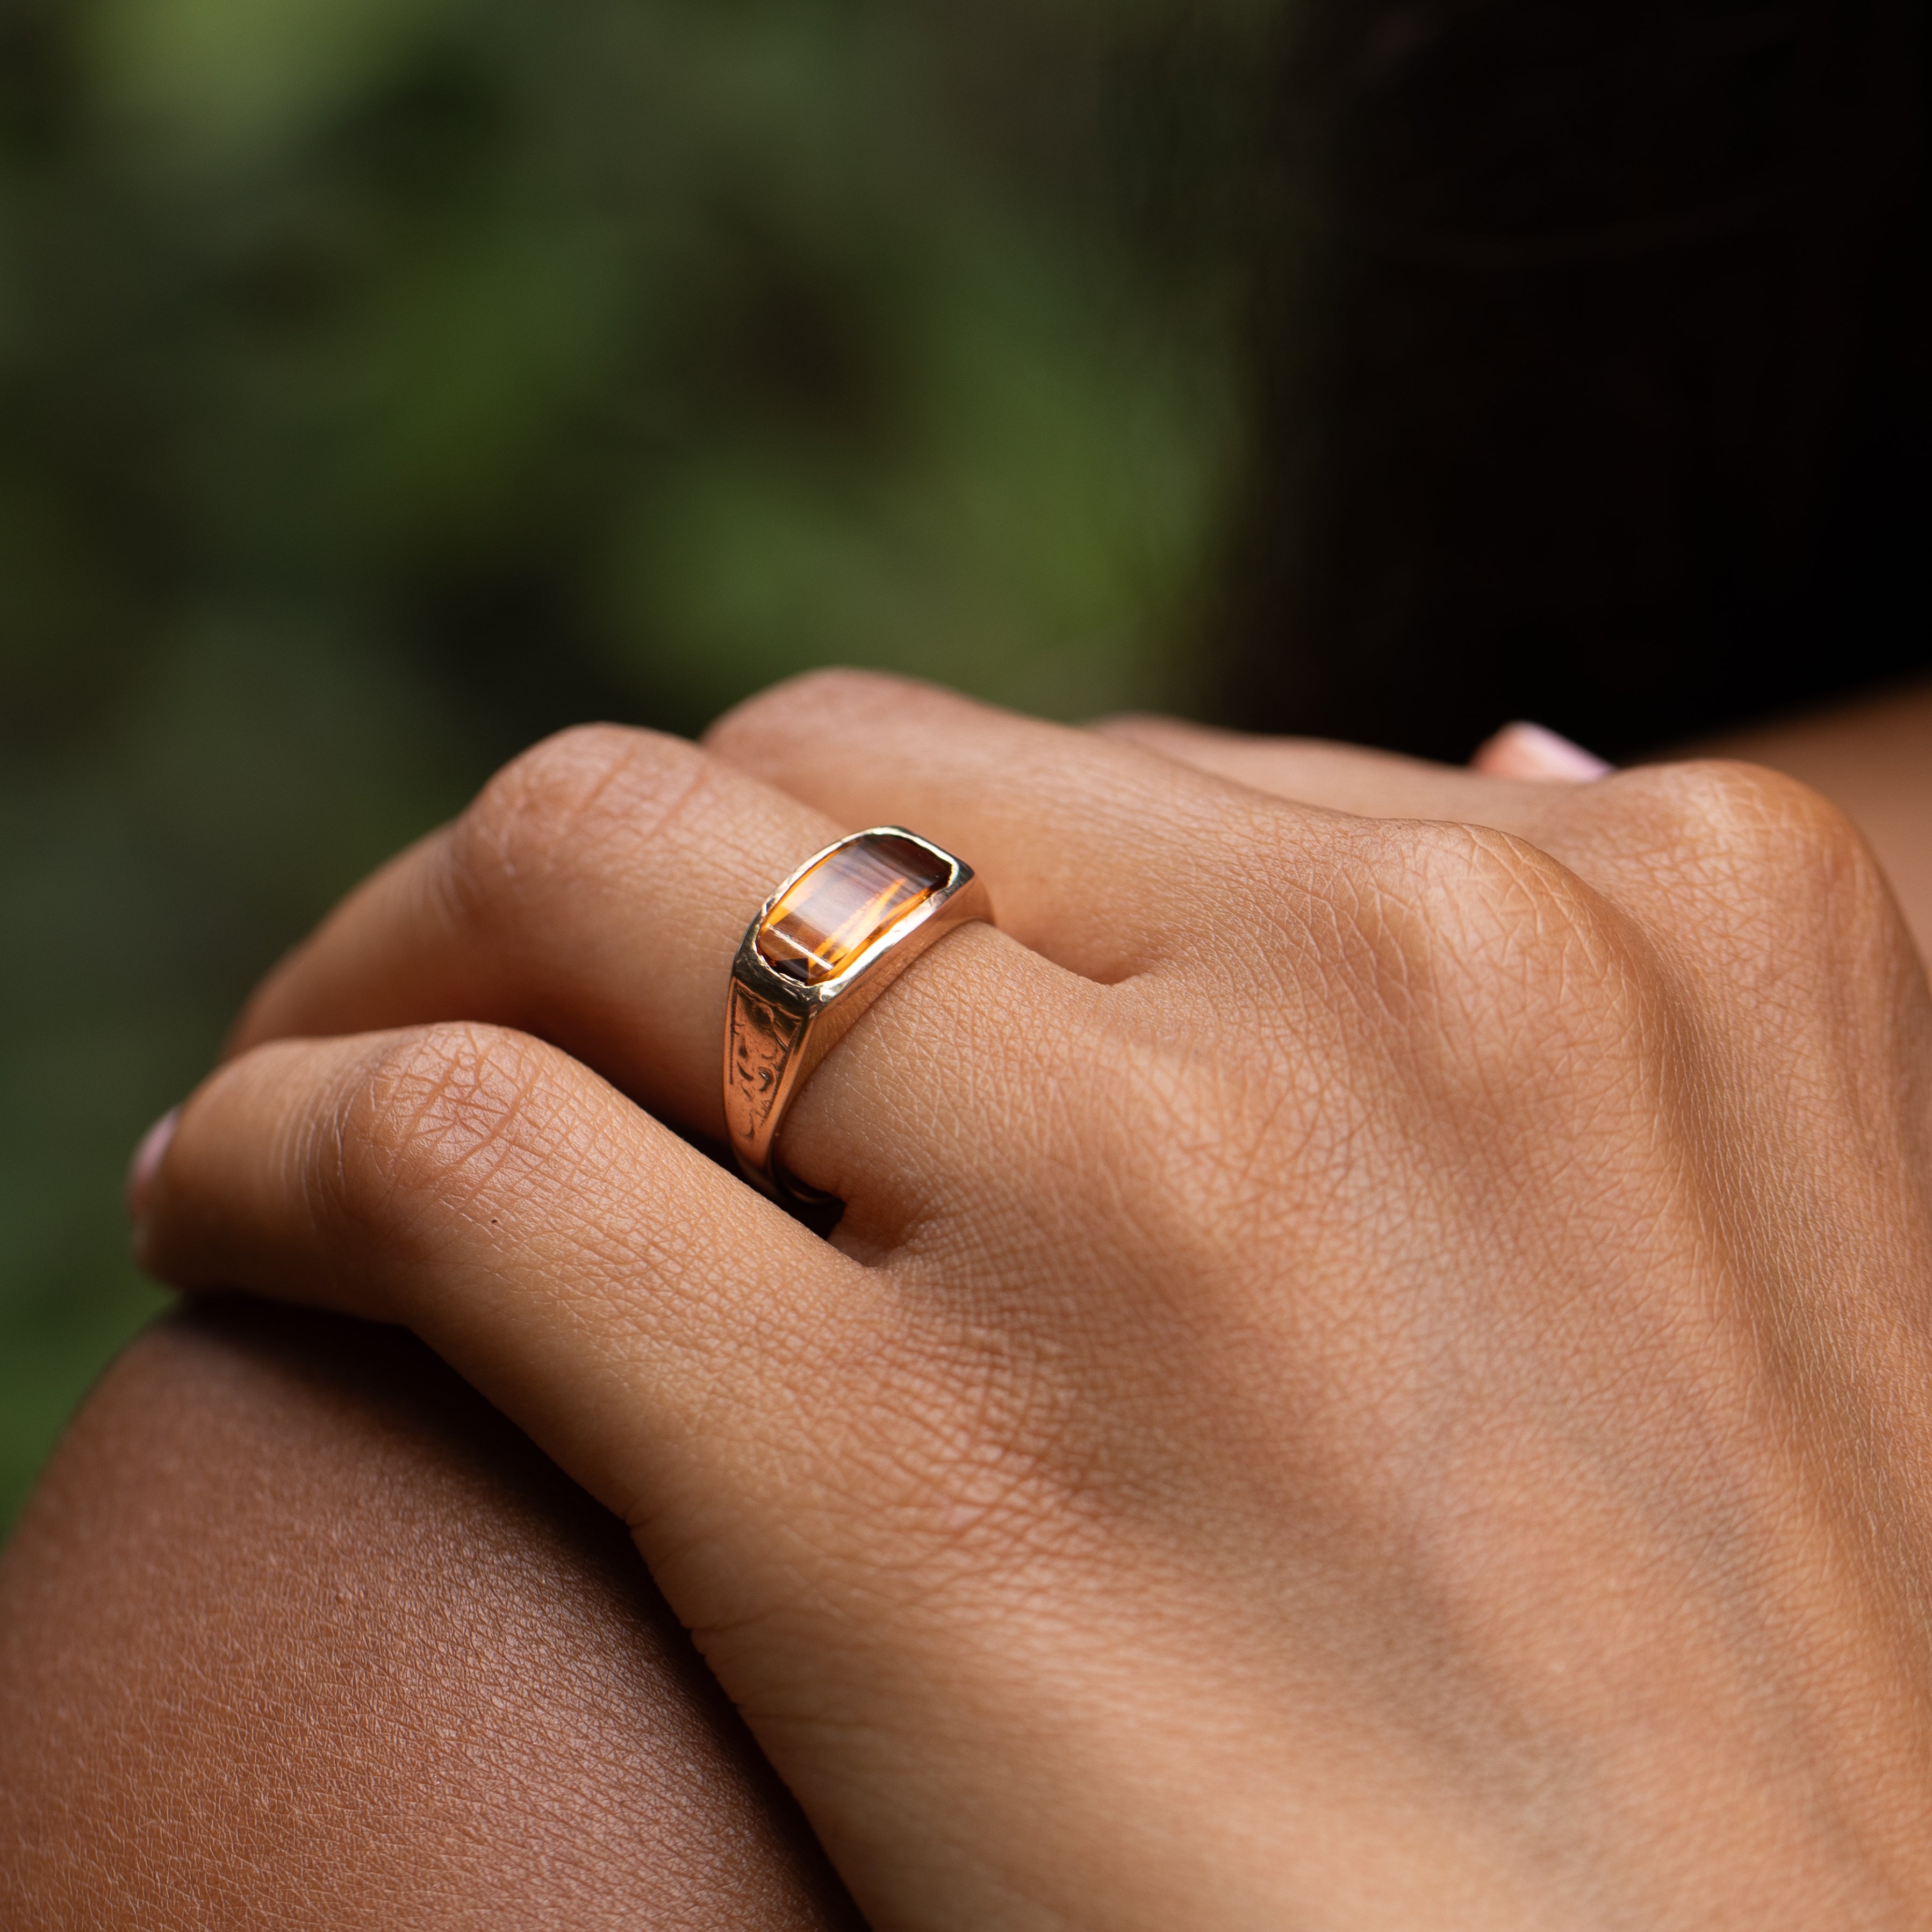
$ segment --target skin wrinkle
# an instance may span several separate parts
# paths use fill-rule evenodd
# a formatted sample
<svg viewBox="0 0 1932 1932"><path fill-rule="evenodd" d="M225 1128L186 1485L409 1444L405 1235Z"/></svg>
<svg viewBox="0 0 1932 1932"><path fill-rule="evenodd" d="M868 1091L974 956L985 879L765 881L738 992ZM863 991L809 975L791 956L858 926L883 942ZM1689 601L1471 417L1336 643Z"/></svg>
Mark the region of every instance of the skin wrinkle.
<svg viewBox="0 0 1932 1932"><path fill-rule="evenodd" d="M608 844L614 862L604 868L588 868L572 885L589 903L579 908L579 917L592 914L596 897L621 898L633 890L633 881L623 877L622 856L635 851L640 843L663 849L680 844L688 855L687 861L694 873L701 873L712 862L715 843L704 827L693 826L686 836L686 821L694 818L700 806L714 802L719 788L717 766L701 758L694 766L691 782L657 818L641 825L629 816L613 822ZM553 1001L544 1012L545 1024L535 1030L553 1034L572 1023L577 1001ZM687 964L686 998L695 1000L698 994L695 961ZM741 908L744 919L749 919L759 902L754 897ZM802 841L797 857L802 860L812 847Z"/></svg>
<svg viewBox="0 0 1932 1932"><path fill-rule="evenodd" d="M395 1108L379 1100L377 1118L397 1114L400 1123L393 1130L352 1136L361 1145L379 1150L386 1139L394 1142L402 1157L392 1163L376 1160L374 1196L361 1180L351 1186L352 1214L371 1253L383 1250L385 1228L393 1239L398 1202L421 1202L407 1216L416 1245L434 1238L435 1223L453 1210L462 1214L490 1177L478 1179L473 1170L480 1150L497 1152L496 1180L505 1162L514 1160L524 1178L541 1177L547 1196L554 1201L566 1191L558 1172L576 1124L570 1108L546 1111L546 1123L562 1122L567 1130L561 1138L553 1126L541 1134L534 1149L519 1148L517 1130L531 1121L529 1096L517 1078L458 1080L446 1076L452 1066L457 1076L502 1070L498 1060L507 1052L511 1066L530 1064L530 1043L461 1027L434 1030L378 1052L379 1065L395 1054L402 1072L389 1085L423 1103ZM439 1152L412 1173L422 1143L415 1132L427 1108L459 1093L493 1098L481 1122L457 1127L457 1160ZM632 1298L607 1292L590 1298L596 1312L580 1298L560 1310L581 1332L608 1330L613 1320L638 1318L621 1312ZM660 1244L633 1250L629 1258L642 1275L678 1276L677 1258ZM475 1055L478 1038L485 1038L491 1051ZM687 1403L698 1390L688 1384L685 1393Z"/></svg>
<svg viewBox="0 0 1932 1932"><path fill-rule="evenodd" d="M931 1504L947 1520L935 1548L953 1547L980 1570L988 1561L983 1535L976 1551L965 1546L968 1526L958 1515L958 1472L975 1461L964 1448L977 1435L984 1443L978 1466L996 1474L991 1488L1003 1503L1021 1496L1031 1499L1027 1511L1000 1518L1010 1529L1022 1523L1037 1526L1016 1534L1014 1547L1029 1563L1037 1556L1058 1513L1084 1547L1100 1494L1124 1495L1121 1478L1090 1446L1092 1404L1060 1394L1046 1366L1058 1347L1040 1321L1015 1322L1000 1307L947 1304L932 1309L928 1326L942 1324L922 1342L910 1373L895 1384L890 1412L909 1441L896 1453L886 1442L874 1466L905 1468L910 1480L895 1486L887 1508L910 1510L910 1522L927 1522ZM985 1505L985 1485L977 1520L981 1530L998 1513Z"/></svg>
<svg viewBox="0 0 1932 1932"><path fill-rule="evenodd" d="M421 1220L427 1209L459 1211L482 1199L516 1162L522 1183L541 1173L553 1198L566 1191L567 1176L555 1172L568 1144L547 1133L538 1160L518 1162L518 1130L528 1107L527 1054L512 1036L466 1026L424 1030L376 1045L344 1084L337 1107L326 1118L333 1158L320 1159L305 1148L303 1168L318 1227L345 1228L363 1267L385 1252L404 1222Z"/></svg>
<svg viewBox="0 0 1932 1932"><path fill-rule="evenodd" d="M616 828L651 843L662 838L704 784L708 769L703 757L677 740L653 734L641 746L639 734L614 726L578 727L549 738L507 766L458 822L459 836L444 846L445 876L470 925L494 932L497 911L518 896L501 891L504 881L524 887L531 874L543 884L577 883L582 871L580 842L596 850ZM638 796L627 796L621 812L599 811L608 794L622 781L645 780L635 790L650 800L650 810L640 813ZM679 775L668 791L659 782L668 760ZM478 850L488 855L482 866L470 856Z"/></svg>

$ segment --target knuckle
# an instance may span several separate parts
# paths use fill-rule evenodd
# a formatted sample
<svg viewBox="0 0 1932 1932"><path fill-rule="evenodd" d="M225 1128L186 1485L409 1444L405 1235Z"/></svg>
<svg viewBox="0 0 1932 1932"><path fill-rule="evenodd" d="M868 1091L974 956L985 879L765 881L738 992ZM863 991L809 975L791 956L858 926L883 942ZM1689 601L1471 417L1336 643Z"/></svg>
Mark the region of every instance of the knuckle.
<svg viewBox="0 0 1932 1932"><path fill-rule="evenodd" d="M1320 870L1298 880L1292 863L1280 870L1294 884L1235 958L1244 980L1230 1010L1274 1016L1257 1029L1249 1022L1250 1064L1268 1069L1268 1106L1322 1114L1320 1094L1309 1087L1311 1048L1344 1064L1466 1049L1487 1053L1531 1036L1559 1041L1587 1022L1589 1012L1625 1011L1642 968L1630 920L1585 879L1528 840L1489 826L1445 820L1359 820L1332 831Z"/></svg>
<svg viewBox="0 0 1932 1932"><path fill-rule="evenodd" d="M774 734L790 742L803 730L820 726L836 727L904 706L909 695L926 688L916 682L885 672L837 667L808 670L784 680L742 702L713 724L706 742L728 752L753 752Z"/></svg>
<svg viewBox="0 0 1932 1932"><path fill-rule="evenodd" d="M663 734L605 724L573 727L540 742L498 772L453 826L444 854L442 888L460 918L484 927L511 920L552 885L580 870L588 854L617 837L635 838L670 816L698 782L706 760L694 746Z"/></svg>
<svg viewBox="0 0 1932 1932"><path fill-rule="evenodd" d="M529 1102L544 1078L543 1050L526 1035L484 1024L446 1022L386 1036L344 1079L332 1107L320 1119L308 1168L314 1178L317 1220L334 1231L391 1234L428 1211L458 1208L482 1190L508 1158L541 1154Z"/></svg>
<svg viewBox="0 0 1932 1932"><path fill-rule="evenodd" d="M1820 794L1786 775L1737 761L1702 760L1652 768L1618 782L1628 794L1624 805L1655 874L1702 914L1716 910L1730 925L1774 928L1780 938L1850 932L1869 936L1876 924L1890 922L1889 892L1870 849L1850 818Z"/></svg>
<svg viewBox="0 0 1932 1932"><path fill-rule="evenodd" d="M1413 926L1414 936L1403 949L1406 968L1423 968L1420 984L1438 980L1445 966L1476 968L1513 986L1552 970L1568 978L1594 962L1593 978L1619 956L1621 937L1616 914L1600 895L1566 866L1525 838L1488 827L1445 823L1414 827L1406 860L1394 880L1382 878L1377 908L1384 925Z"/></svg>
<svg viewBox="0 0 1932 1932"><path fill-rule="evenodd" d="M1848 818L1825 797L1795 778L1766 768L1734 761L1709 760L1655 767L1641 774L1650 809L1672 843L1687 848L1702 848L1739 866L1756 866L1774 873L1798 873L1853 856L1863 844Z"/></svg>
<svg viewBox="0 0 1932 1932"><path fill-rule="evenodd" d="M1361 880L1344 980L1354 1026L1339 1044L1350 1057L1364 1052L1406 1070L1403 1077L1498 1095L1544 1094L1578 1054L1605 1054L1622 1064L1632 1040L1653 1034L1658 987L1635 928L1616 905L1561 862L1524 838L1482 826L1442 823L1393 828L1388 850Z"/></svg>

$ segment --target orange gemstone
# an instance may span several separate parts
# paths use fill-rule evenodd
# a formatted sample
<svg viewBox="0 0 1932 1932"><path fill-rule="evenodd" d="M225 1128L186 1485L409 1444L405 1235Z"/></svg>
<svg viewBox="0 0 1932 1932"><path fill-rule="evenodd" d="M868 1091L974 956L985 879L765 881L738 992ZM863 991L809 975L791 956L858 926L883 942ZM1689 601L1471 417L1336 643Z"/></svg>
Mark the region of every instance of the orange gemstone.
<svg viewBox="0 0 1932 1932"><path fill-rule="evenodd" d="M890 834L866 836L835 849L792 884L773 906L759 929L755 949L774 972L805 985L816 985L836 976L879 936L947 884L952 872L945 862L908 838Z"/></svg>

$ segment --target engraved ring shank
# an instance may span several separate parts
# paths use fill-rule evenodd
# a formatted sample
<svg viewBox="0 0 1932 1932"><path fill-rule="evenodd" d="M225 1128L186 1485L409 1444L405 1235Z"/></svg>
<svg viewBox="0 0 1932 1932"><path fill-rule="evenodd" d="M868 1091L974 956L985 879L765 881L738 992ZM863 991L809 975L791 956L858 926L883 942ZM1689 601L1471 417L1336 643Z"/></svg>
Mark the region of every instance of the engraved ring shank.
<svg viewBox="0 0 1932 1932"><path fill-rule="evenodd" d="M790 1100L844 1032L906 967L945 934L966 921L992 918L985 888L962 860L902 828L885 826L853 835L813 855L776 891L749 926L734 964L724 1040L724 1101L733 1152L747 1178L776 1199L817 1198L789 1180L776 1160L776 1144Z"/></svg>

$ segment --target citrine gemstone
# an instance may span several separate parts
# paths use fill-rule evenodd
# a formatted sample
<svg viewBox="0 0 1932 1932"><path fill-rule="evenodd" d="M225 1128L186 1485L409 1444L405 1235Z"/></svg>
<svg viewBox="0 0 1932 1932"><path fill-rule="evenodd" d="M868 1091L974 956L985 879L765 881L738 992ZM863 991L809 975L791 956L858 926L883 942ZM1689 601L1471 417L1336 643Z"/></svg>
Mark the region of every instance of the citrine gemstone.
<svg viewBox="0 0 1932 1932"><path fill-rule="evenodd" d="M836 848L793 883L774 904L760 927L755 944L758 953L776 973L804 985L817 985L838 975L872 943L948 884L952 872L946 862L908 838L890 833L868 834Z"/></svg>

